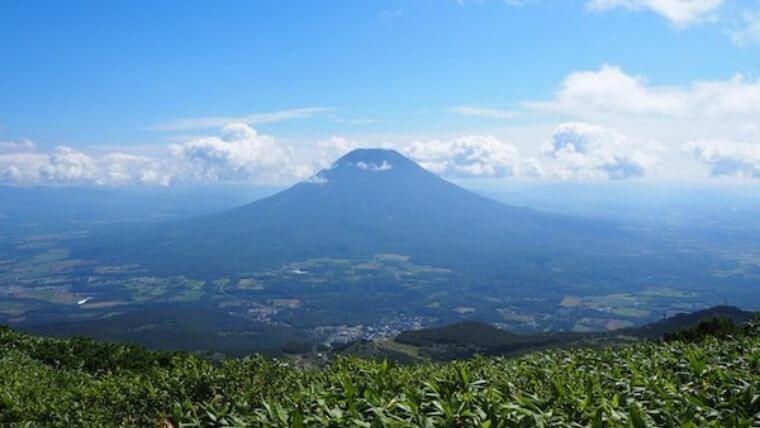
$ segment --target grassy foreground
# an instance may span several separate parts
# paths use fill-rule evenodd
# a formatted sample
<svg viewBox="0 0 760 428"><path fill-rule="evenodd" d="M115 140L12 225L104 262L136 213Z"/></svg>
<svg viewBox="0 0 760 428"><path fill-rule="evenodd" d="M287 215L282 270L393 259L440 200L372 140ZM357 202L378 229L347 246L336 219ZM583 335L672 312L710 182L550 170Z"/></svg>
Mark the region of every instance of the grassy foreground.
<svg viewBox="0 0 760 428"><path fill-rule="evenodd" d="M156 352L139 347L112 344L82 339L56 340L21 334L0 326L0 426L310 426L489 427L580 426L749 427L760 423L760 338L756 323L733 337L718 339L711 337L694 342L644 343L621 348L602 350L585 349L536 353L516 359L480 358L459 362L402 366L356 359L341 359L318 371L298 371L285 363L253 357L215 364L191 355Z"/></svg>

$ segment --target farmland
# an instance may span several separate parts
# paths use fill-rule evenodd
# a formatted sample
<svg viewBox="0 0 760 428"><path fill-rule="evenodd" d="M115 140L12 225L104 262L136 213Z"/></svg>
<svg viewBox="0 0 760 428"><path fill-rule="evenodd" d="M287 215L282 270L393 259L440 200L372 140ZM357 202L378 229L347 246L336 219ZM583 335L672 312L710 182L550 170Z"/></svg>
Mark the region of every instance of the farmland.
<svg viewBox="0 0 760 428"><path fill-rule="evenodd" d="M651 280L645 268L613 281L601 274L574 278L553 268L516 282L508 276L471 271L455 260L449 264L424 262L412 255L385 252L367 256L303 258L269 266L253 266L221 276L203 277L155 272L137 264L108 264L78 255L71 250L86 232L80 230L56 231L36 227L0 229L0 323L39 333L62 337L81 333L102 339L142 343L154 347L194 351L220 351L237 355L253 351L270 351L296 342L303 346L327 345L394 337L402 331L477 319L517 333L564 332L591 333L613 331L641 325L680 313L700 310L723 302L753 309L760 303L753 287L758 277L750 264L716 258L714 264L733 269L734 273L726 277L724 269L713 269L714 274L704 273L704 266L694 265L689 274L698 279L680 284L667 277ZM181 315L190 310L199 322Z"/></svg>
<svg viewBox="0 0 760 428"><path fill-rule="evenodd" d="M285 335L266 346L280 346L292 341L329 344L395 336L401 331L471 319L479 319L509 330L524 333L550 331L603 332L640 325L679 313L702 309L719 301L713 293L697 288L675 290L664 286L650 286L606 293L604 287L590 289L576 288L573 294L557 294L553 288L523 290L504 285L481 287L481 279L450 267L419 264L410 256L399 254L377 254L371 257L354 259L316 258L295 261L276 267L246 271L222 278L198 278L156 275L137 265L103 265L91 260L73 258L65 245L70 237L58 235L25 235L6 242L6 251L0 257L0 321L17 327L34 326L33 331L60 336L81 333L104 339L113 339L161 344L155 322L141 326L135 311L149 311L148 318L167 313L176 313L179 321L172 324L173 329L183 328L181 311L186 310L209 314L206 320L218 319L223 325L198 323L196 327L220 337L244 336L257 337L274 327ZM261 343L245 341L248 351L265 349ZM176 349L192 350L191 345L173 342ZM192 347L212 347L194 342Z"/></svg>

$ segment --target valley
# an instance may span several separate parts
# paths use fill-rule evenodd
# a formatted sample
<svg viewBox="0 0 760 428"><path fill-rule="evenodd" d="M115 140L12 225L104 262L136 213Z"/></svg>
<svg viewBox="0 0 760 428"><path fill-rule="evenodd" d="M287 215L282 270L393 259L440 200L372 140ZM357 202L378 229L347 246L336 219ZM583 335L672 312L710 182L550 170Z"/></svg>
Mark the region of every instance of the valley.
<svg viewBox="0 0 760 428"><path fill-rule="evenodd" d="M485 321L506 330L527 334L550 331L587 333L615 331L736 299L728 288L714 293L699 287L627 286L618 286L606 294L581 287L561 287L562 291L533 287L522 291L504 286L482 287L478 276L449 267L418 264L408 255L386 253L359 259L316 258L292 262L273 269L261 269L213 279L156 275L138 265L103 265L94 260L72 258L71 253L64 245L73 238L65 235L38 236L15 237L6 242L0 265L0 323L57 336L88 334L95 337L141 343L160 348L222 352L234 355L247 351L269 351L296 346L304 350L319 344L334 346L360 341L392 338L404 331L474 319ZM194 313L204 321L187 323L182 313ZM742 304L752 305L754 301L743 299ZM168 341L171 332L182 332Z"/></svg>
<svg viewBox="0 0 760 428"><path fill-rule="evenodd" d="M612 218L580 217L503 204L446 181L393 150L363 149L350 152L312 178L257 201L207 214L207 204L197 203L196 214L156 219L157 213L184 212L170 203L156 211L144 206L128 209L117 204L125 198L105 196L120 208L89 213L84 222L75 204L67 208L75 214L54 220L43 217L19 217L13 214L33 207L9 204L0 226L0 323L34 332L63 337L80 334L160 348L229 355L336 347L367 340L385 344L401 332L476 320L519 334L555 333L590 334L619 331L724 303L751 309L760 307L758 256L752 233L736 236L729 222L695 234L691 221L644 224ZM30 190L28 199L42 205L47 194ZM68 192L87 202L85 189ZM25 192L1 190L11 196Z"/></svg>

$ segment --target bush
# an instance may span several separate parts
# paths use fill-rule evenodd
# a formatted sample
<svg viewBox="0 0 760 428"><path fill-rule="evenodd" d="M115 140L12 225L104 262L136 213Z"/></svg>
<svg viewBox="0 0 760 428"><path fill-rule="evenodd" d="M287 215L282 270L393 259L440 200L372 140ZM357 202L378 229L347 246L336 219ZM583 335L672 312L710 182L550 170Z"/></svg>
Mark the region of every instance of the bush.
<svg viewBox="0 0 760 428"><path fill-rule="evenodd" d="M514 359L478 357L467 361L396 366L388 363L341 357L320 370L300 371L284 362L257 357L229 360L217 365L193 355L161 353L124 345L105 344L84 339L59 340L40 338L0 328L0 426L189 426L258 426L273 427L304 426L390 426L397 427L436 426L463 427L602 426L749 427L760 410L760 337L740 329L722 339L707 334L699 341L648 342L606 350L582 349L541 352Z"/></svg>
<svg viewBox="0 0 760 428"><path fill-rule="evenodd" d="M696 326L665 335L663 339L667 342L677 341L692 342L701 341L708 337L727 338L735 335L740 332L740 327L736 325L733 321L727 318L719 317L716 317L700 321Z"/></svg>

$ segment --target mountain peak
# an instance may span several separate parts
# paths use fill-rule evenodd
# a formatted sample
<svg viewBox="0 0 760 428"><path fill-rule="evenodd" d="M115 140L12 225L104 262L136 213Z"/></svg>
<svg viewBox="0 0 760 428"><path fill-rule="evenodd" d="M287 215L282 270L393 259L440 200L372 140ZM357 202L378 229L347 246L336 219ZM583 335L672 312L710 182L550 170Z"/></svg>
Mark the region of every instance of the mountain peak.
<svg viewBox="0 0 760 428"><path fill-rule="evenodd" d="M434 265L467 267L477 264L484 266L515 266L515 260L544 251L542 246L558 245L562 248L576 249L576 235L587 238L589 229L602 230L595 221L589 228L588 223L504 205L464 189L426 170L397 151L378 149L360 149L348 153L309 179L274 195L222 213L165 224L129 238L129 244L123 234L116 235L120 264L133 263L160 271L171 265L172 271L217 277L314 258L366 258L385 253L411 255Z"/></svg>
<svg viewBox="0 0 760 428"><path fill-rule="evenodd" d="M333 167L343 167L345 166L374 171L387 171L396 168L410 167L411 166L418 167L418 165L395 150L391 149L365 148L353 150L338 159L333 165Z"/></svg>
<svg viewBox="0 0 760 428"><path fill-rule="evenodd" d="M445 182L445 181L426 170L394 149L363 148L354 150L344 155L335 161L327 168L319 172L304 182L307 184L334 185L338 183L354 188L360 184L374 188L379 185L395 187L400 186L406 187L416 180Z"/></svg>
<svg viewBox="0 0 760 428"><path fill-rule="evenodd" d="M404 156L394 149L371 148L358 148L360 149L355 149L347 153L337 160L340 162L343 161L368 161L387 160L400 159L398 158L406 159Z"/></svg>

